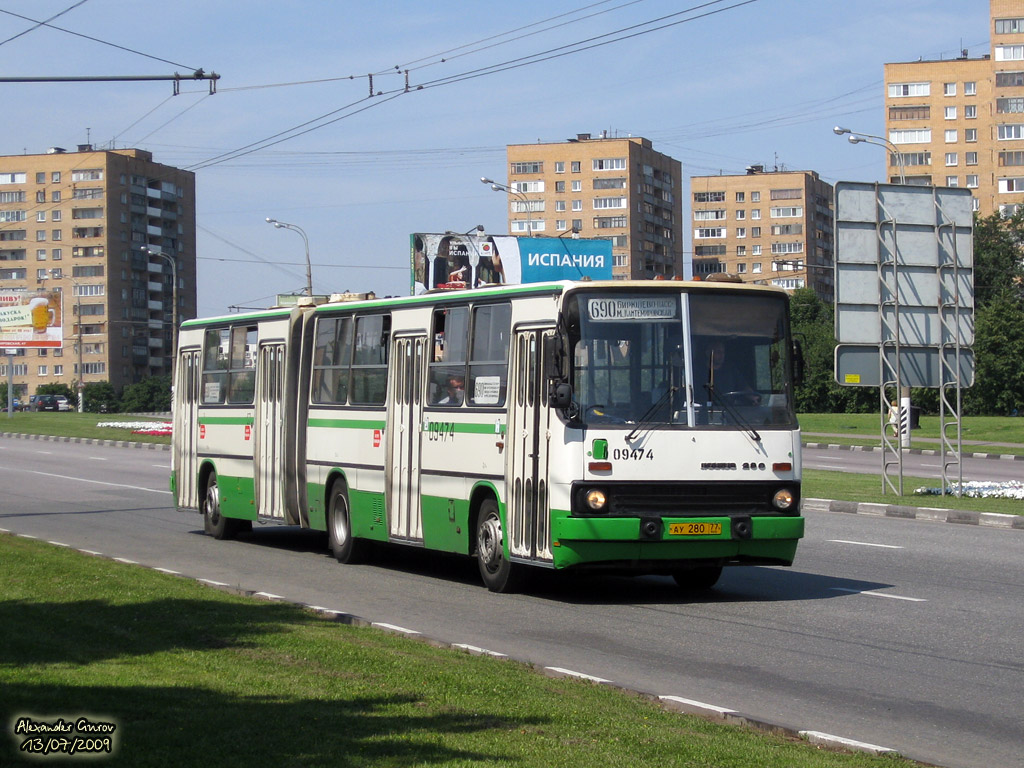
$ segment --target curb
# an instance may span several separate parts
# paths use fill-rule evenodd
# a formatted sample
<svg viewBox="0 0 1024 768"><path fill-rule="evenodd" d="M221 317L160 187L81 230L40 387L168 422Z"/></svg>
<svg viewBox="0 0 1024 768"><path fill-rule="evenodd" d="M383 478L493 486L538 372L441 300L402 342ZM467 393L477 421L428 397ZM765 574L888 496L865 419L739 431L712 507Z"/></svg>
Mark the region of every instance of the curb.
<svg viewBox="0 0 1024 768"><path fill-rule="evenodd" d="M855 502L824 499L804 498L802 508L803 512L837 512L871 516L921 520L931 522L948 523L1006 529L1024 530L1024 516L949 509Z"/></svg>
<svg viewBox="0 0 1024 768"><path fill-rule="evenodd" d="M7 438L33 440L51 442L59 442L89 445L98 445L161 451L170 451L171 446L167 444L138 442L127 440L115 440L32 434L0 432L0 438Z"/></svg>
<svg viewBox="0 0 1024 768"><path fill-rule="evenodd" d="M803 442L801 447L817 449L854 451L861 452L881 452L882 448L878 446L846 445L812 442ZM971 453L961 453L961 458L988 459L1018 461L1024 461L1024 455L973 452ZM941 451L931 449L910 448L903 449L903 453L926 456L941 456Z"/></svg>
<svg viewBox="0 0 1024 768"><path fill-rule="evenodd" d="M293 600L274 594L192 576L177 571L89 550L68 547L83 554L127 565L138 566L172 576L187 579L232 595L293 605L306 609L328 620L351 626L370 628L408 638L434 647L521 664L541 675L552 678L564 678L609 688L654 704L665 711L691 715L728 725L737 726L810 744L843 751L900 757L901 753L896 750L839 736L769 721L738 711L673 695L656 694L583 673L559 667L545 666L540 663L469 645L437 639L415 630L372 620L350 613ZM54 546L69 546L58 542L41 540L37 537L0 529L0 534L41 541Z"/></svg>

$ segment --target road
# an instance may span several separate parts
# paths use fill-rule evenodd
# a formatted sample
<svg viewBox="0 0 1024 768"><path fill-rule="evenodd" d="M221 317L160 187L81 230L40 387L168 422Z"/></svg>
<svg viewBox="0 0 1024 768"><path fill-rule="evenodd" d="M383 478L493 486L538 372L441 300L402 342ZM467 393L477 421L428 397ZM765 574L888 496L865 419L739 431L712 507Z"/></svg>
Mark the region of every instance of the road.
<svg viewBox="0 0 1024 768"><path fill-rule="evenodd" d="M389 549L371 566L340 566L327 555L322 535L293 529L260 528L247 540L220 543L202 534L199 517L170 509L166 452L0 439L0 528L210 580L232 584L414 630L447 642L471 644L543 666L563 667L648 692L696 700L801 729L817 730L895 749L910 757L952 768L1017 768L1024 758L1021 738L1024 707L1024 571L1020 563L1024 532L815 511L794 567L728 569L714 593L703 599L682 598L667 578L551 578L527 595L495 596L479 586L474 563L464 558L438 558L410 549Z"/></svg>
<svg viewBox="0 0 1024 768"><path fill-rule="evenodd" d="M880 475L882 458L881 451L855 451L805 447L803 449L803 465L805 469L819 469ZM964 481L1019 481L1024 479L1024 461L963 457L962 462ZM918 477L942 479L941 457L904 452L904 477ZM955 477L956 469L950 469L951 477ZM890 478L895 476L894 470L890 470Z"/></svg>

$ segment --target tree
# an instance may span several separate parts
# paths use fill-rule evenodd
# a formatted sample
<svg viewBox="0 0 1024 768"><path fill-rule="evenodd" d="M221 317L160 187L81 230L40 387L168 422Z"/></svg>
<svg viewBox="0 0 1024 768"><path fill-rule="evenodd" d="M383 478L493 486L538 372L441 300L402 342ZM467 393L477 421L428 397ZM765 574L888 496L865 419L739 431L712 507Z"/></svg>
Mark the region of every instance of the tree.
<svg viewBox="0 0 1024 768"><path fill-rule="evenodd" d="M975 385L964 393L964 412L974 415L1009 415L1024 412L1024 366L1020 365L1024 357L1024 302L1017 291L1004 289L992 297L976 314L976 325L974 349L975 365Z"/></svg>
<svg viewBox="0 0 1024 768"><path fill-rule="evenodd" d="M974 217L974 262L975 306L980 309L986 306L1005 289L1016 286L1018 290L1024 281L1024 264L1021 247L1024 242L1024 210L1009 218L994 214L988 217Z"/></svg>
<svg viewBox="0 0 1024 768"><path fill-rule="evenodd" d="M83 390L83 396L85 404L85 411L92 413L108 412L113 413L119 411L119 399L112 385L107 381L85 383Z"/></svg>
<svg viewBox="0 0 1024 768"><path fill-rule="evenodd" d="M165 412L171 410L171 379L170 375L146 378L137 383L126 386L123 391L120 404L122 412Z"/></svg>
<svg viewBox="0 0 1024 768"><path fill-rule="evenodd" d="M804 383L796 389L796 411L806 413L859 412L869 412L877 408L877 389L838 386L834 378L834 351L836 344L834 333L833 308L819 298L813 289L805 288L794 291L790 304L792 330L801 345L804 359Z"/></svg>

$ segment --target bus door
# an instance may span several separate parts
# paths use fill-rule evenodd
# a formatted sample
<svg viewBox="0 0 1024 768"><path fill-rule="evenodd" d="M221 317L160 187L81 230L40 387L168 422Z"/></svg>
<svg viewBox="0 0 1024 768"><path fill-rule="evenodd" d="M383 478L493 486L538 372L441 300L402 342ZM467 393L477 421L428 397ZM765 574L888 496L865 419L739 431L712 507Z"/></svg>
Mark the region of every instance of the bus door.
<svg viewBox="0 0 1024 768"><path fill-rule="evenodd" d="M514 390L509 406L507 481L508 510L506 523L509 530L510 555L518 557L551 561L550 538L550 521L547 478L548 472L548 450L550 410L547 405L547 394L542 373L542 344L553 340L553 330L543 329L516 330L512 363Z"/></svg>
<svg viewBox="0 0 1024 768"><path fill-rule="evenodd" d="M422 541L422 519L420 499L422 396L424 373L426 365L427 336L423 335L394 337L392 353L394 375L387 418L389 460L386 504L391 538L412 541Z"/></svg>
<svg viewBox="0 0 1024 768"><path fill-rule="evenodd" d="M178 361L173 431L175 448L173 459L176 475L177 505L182 508L197 509L199 505L197 486L198 410L200 387L200 359L201 354L199 350L189 350L180 354Z"/></svg>
<svg viewBox="0 0 1024 768"><path fill-rule="evenodd" d="M256 511L258 516L283 519L285 515L283 500L284 479L282 470L284 459L284 368L285 344L267 344L260 347L257 362L256 411L254 421L254 472Z"/></svg>

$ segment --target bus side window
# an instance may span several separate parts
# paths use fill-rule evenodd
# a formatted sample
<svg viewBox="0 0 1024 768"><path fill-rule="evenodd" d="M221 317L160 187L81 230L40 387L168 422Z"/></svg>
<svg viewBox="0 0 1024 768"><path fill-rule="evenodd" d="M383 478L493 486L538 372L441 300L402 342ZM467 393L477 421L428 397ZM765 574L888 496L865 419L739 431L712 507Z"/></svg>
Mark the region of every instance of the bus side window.
<svg viewBox="0 0 1024 768"><path fill-rule="evenodd" d="M229 360L229 349L230 331L226 328L221 329L209 329L205 332L204 343L201 397L201 402L208 405L224 403L227 391Z"/></svg>
<svg viewBox="0 0 1024 768"><path fill-rule="evenodd" d="M231 328L231 347L228 402L235 404L250 404L254 401L255 385L255 375L258 335L257 327L240 327Z"/></svg>
<svg viewBox="0 0 1024 768"><path fill-rule="evenodd" d="M448 406L460 405L465 396L455 391L461 389L465 392L466 378L466 354L469 326L469 307L452 307L435 310L433 318L434 355L429 367L427 403L431 405Z"/></svg>

